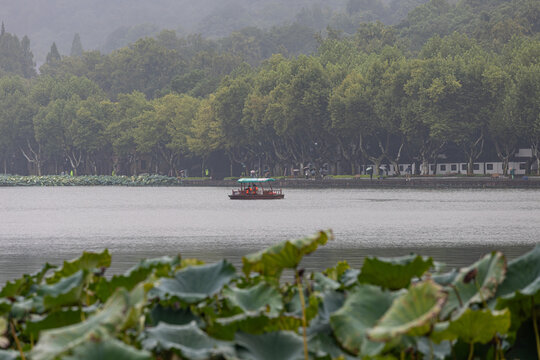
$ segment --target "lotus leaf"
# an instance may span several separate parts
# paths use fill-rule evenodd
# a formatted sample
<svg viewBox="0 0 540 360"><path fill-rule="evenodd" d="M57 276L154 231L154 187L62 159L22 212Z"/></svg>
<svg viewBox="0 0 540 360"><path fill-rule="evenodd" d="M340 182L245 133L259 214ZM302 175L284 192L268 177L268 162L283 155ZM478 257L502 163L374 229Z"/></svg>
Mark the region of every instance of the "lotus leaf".
<svg viewBox="0 0 540 360"><path fill-rule="evenodd" d="M162 257L158 258L142 260L140 263L126 271L123 275L115 275L109 280L105 278L100 278L95 291L97 296L101 301L105 301L118 288L122 287L131 290L138 284L148 278L151 273L155 271L157 276L166 276L172 268L179 264L180 260L178 257L174 258L166 257Z"/></svg>
<svg viewBox="0 0 540 360"><path fill-rule="evenodd" d="M149 322L152 326L156 326L160 322L177 325L185 325L195 321L199 327L203 327L204 323L202 319L197 316L189 309L184 309L182 308L176 309L169 307L164 307L158 304L151 309L149 316Z"/></svg>
<svg viewBox="0 0 540 360"><path fill-rule="evenodd" d="M500 308L510 302L515 298L518 299L524 296L529 297L538 296L540 288L540 245L536 245L533 250L525 254L520 257L509 262L505 279L500 285L497 290L496 295L499 299L497 308Z"/></svg>
<svg viewBox="0 0 540 360"><path fill-rule="evenodd" d="M338 282L327 277L321 273L315 273L314 276L314 290L316 291L320 291L322 292L330 290L336 290L340 288L341 284Z"/></svg>
<svg viewBox="0 0 540 360"><path fill-rule="evenodd" d="M242 333L236 333L235 342L241 347L237 349L237 353L241 359L250 360L304 360L303 346L303 342L302 338L293 332L285 331L267 333L260 335L254 335Z"/></svg>
<svg viewBox="0 0 540 360"><path fill-rule="evenodd" d="M19 359L19 352L10 350L0 350L0 360L14 360Z"/></svg>
<svg viewBox="0 0 540 360"><path fill-rule="evenodd" d="M369 341L366 336L369 329L374 326L379 319L383 316L390 307L393 301L400 294L384 290L379 287L366 284L362 284L357 287L348 295L344 304L341 308L330 316L330 324L339 343L347 350L355 354L360 353L364 354L369 351L370 353L379 351L385 346L382 344L374 344Z"/></svg>
<svg viewBox="0 0 540 360"><path fill-rule="evenodd" d="M318 293L312 293L309 297L307 291L304 291L305 311L307 321L311 321L318 313L319 309L320 298ZM302 306L298 290L296 287L295 290L294 295L291 300L286 306L286 311L291 314L295 316L302 317L303 315Z"/></svg>
<svg viewBox="0 0 540 360"><path fill-rule="evenodd" d="M199 302L215 294L221 290L225 284L229 283L235 276L235 270L234 266L223 260L213 264L187 267L176 272L174 278L161 278L156 288L154 294L162 296L167 296L174 297L185 303L190 304Z"/></svg>
<svg viewBox="0 0 540 360"><path fill-rule="evenodd" d="M89 341L74 348L71 355L62 357L62 360L149 360L153 358L150 352L143 350L139 350L117 340L109 338L105 340L95 338L91 338Z"/></svg>
<svg viewBox="0 0 540 360"><path fill-rule="evenodd" d="M13 304L11 308L10 315L12 317L16 319L20 319L24 317L29 313L35 308L35 298L23 299L25 298L19 298L18 301ZM41 300L41 298L38 299Z"/></svg>
<svg viewBox="0 0 540 360"><path fill-rule="evenodd" d="M452 313L455 309L459 309L456 316L467 308L473 303L480 303L488 300L495 295L498 285L504 280L506 272L506 260L503 254L499 252L492 252L470 266L461 269L452 284L447 289L449 294L447 304L445 305L441 314L445 318Z"/></svg>
<svg viewBox="0 0 540 360"><path fill-rule="evenodd" d="M453 283L458 274L458 271L454 269L450 270L452 271L446 273L440 274L435 274L431 276L431 279L440 285L446 286Z"/></svg>
<svg viewBox="0 0 540 360"><path fill-rule="evenodd" d="M327 269L322 273L330 279L334 280L335 281L339 281L340 279L343 275L350 267L347 261L339 261L335 266Z"/></svg>
<svg viewBox="0 0 540 360"><path fill-rule="evenodd" d="M11 308L12 308L12 304L9 300L0 298L0 315L6 314L6 313L10 312Z"/></svg>
<svg viewBox="0 0 540 360"><path fill-rule="evenodd" d="M130 276L132 272L142 269L155 269L158 271L157 276L164 276L172 269L177 266L181 264L181 259L179 254L178 256L174 257L165 256L156 258L142 260L136 265L127 270L124 274L126 276Z"/></svg>
<svg viewBox="0 0 540 360"><path fill-rule="evenodd" d="M241 331L245 333L258 334L265 332L284 330L292 330L296 331L302 324L301 317L289 314L284 314L280 316L271 316L263 311L248 312L228 317L218 318L214 320L208 330L209 334L218 338L228 340L232 340L236 332Z"/></svg>
<svg viewBox="0 0 540 360"><path fill-rule="evenodd" d="M355 358L345 353L339 346L336 341L331 335L323 333L318 333L310 336L308 344L309 351L315 359L321 359L328 360L336 359L351 360Z"/></svg>
<svg viewBox="0 0 540 360"><path fill-rule="evenodd" d="M345 286L343 287L349 288L353 286L354 285L358 284L358 275L360 274L360 270L356 269L347 269L342 276L341 275L340 282Z"/></svg>
<svg viewBox="0 0 540 360"><path fill-rule="evenodd" d="M144 348L148 350L163 351L173 350L179 353L182 357L195 360L204 360L216 355L225 354L233 354L232 343L217 340L210 337L200 329L193 323L186 325L172 325L163 323L159 323L157 327L145 330L145 337L142 343Z"/></svg>
<svg viewBox="0 0 540 360"><path fill-rule="evenodd" d="M512 348L506 355L506 359L538 359L537 347L534 328L532 319L529 318L529 320L523 323L517 332L516 340Z"/></svg>
<svg viewBox="0 0 540 360"><path fill-rule="evenodd" d="M436 324L431 337L436 343L446 340L452 341L459 338L467 343L486 343L492 340L497 333L501 334L506 334L510 325L510 313L507 309L500 311L493 311L489 309L475 310L468 308L457 318L449 322Z"/></svg>
<svg viewBox="0 0 540 360"><path fill-rule="evenodd" d="M325 292L322 297L322 300L319 304L319 309L317 314L315 318L311 321L307 331L308 334L312 334L321 333L330 334L332 330L330 326L330 315L342 307L345 301L345 297L343 293L332 291Z"/></svg>
<svg viewBox="0 0 540 360"><path fill-rule="evenodd" d="M29 336L33 336L33 338L37 339L41 331L45 330L58 328L74 324L80 322L82 317L82 313L80 309L74 310L69 309L67 310L60 310L48 313L47 315L33 318L26 322L26 326L25 333Z"/></svg>
<svg viewBox="0 0 540 360"><path fill-rule="evenodd" d="M416 342L416 346L419 352L423 354L425 359L444 360L451 355L452 349L451 343L448 341L443 341L439 344L435 344L430 338L426 337L419 337Z"/></svg>
<svg viewBox="0 0 540 360"><path fill-rule="evenodd" d="M380 286L384 288L395 290L408 287L412 278L422 276L433 264L433 259L415 255L408 255L408 256L393 258L379 258L369 257L365 259L358 280L361 283L367 283Z"/></svg>
<svg viewBox="0 0 540 360"><path fill-rule="evenodd" d="M56 267L47 263L37 273L29 275L25 273L21 278L11 281L7 281L0 293L0 297L14 297L20 295L26 296L33 285L40 284L45 274L51 269Z"/></svg>
<svg viewBox="0 0 540 360"><path fill-rule="evenodd" d="M397 336L407 334L415 336L423 335L428 332L432 324L440 312L447 297L447 293L443 292L442 287L432 281L428 280L411 286L407 292L395 300L383 317L378 321L376 326L367 332L368 338L374 341L389 341Z"/></svg>
<svg viewBox="0 0 540 360"><path fill-rule="evenodd" d="M37 295L43 297L43 308L46 309L56 308L67 305L74 305L79 304L84 284L85 286L85 280L88 274L87 270L80 270L72 275L61 279L57 282L50 285L45 284L38 287L36 291Z"/></svg>
<svg viewBox="0 0 540 360"><path fill-rule="evenodd" d="M225 289L223 292L224 296L234 307L239 307L243 312L256 311L263 311L267 312L269 316L277 316L283 309L283 303L281 295L274 287L266 283L262 282L251 288L242 289L234 287Z"/></svg>
<svg viewBox="0 0 540 360"><path fill-rule="evenodd" d="M31 352L31 356L33 360L40 360L55 359L59 356L66 353L87 342L91 338L95 336L101 335L105 337L121 328L125 324L126 316L130 309L130 294L124 289L119 289L107 302L101 311L90 317L86 321L76 324L56 329L42 331L39 341Z"/></svg>
<svg viewBox="0 0 540 360"><path fill-rule="evenodd" d="M326 244L329 239L333 239L333 235L331 231L321 231L314 236L293 240L289 240L285 241L253 254L250 254L243 257L243 270L247 277L252 272L257 272L266 276L279 278L284 268L296 268L304 256L309 254L316 250L318 246Z"/></svg>
<svg viewBox="0 0 540 360"><path fill-rule="evenodd" d="M69 276L75 273L80 270L86 270L90 272L97 268L105 267L109 267L111 262L111 257L107 249L106 249L101 253L83 252L82 256L76 259L69 261L64 261L62 268L61 268L54 272L52 276L47 278L46 280L48 284L52 284L57 282L61 279L65 277Z"/></svg>

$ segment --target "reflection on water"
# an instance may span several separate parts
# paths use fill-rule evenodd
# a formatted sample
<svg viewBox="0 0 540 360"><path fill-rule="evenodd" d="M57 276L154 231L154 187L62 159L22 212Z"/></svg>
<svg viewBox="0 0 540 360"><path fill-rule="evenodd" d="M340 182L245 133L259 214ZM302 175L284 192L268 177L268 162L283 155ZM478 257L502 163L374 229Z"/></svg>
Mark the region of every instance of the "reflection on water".
<svg viewBox="0 0 540 360"><path fill-rule="evenodd" d="M77 187L72 188L0 188L0 282L37 270L46 261L57 263L77 256L84 250L100 251L108 247L113 255L112 273L124 270L142 258L180 253L184 256L213 261L225 257L239 266L242 256L282 240L311 234L318 229L333 228L336 240L305 259L303 266L309 269L323 269L345 259L358 268L366 255L397 256L415 252L431 256L451 266L465 266L491 250L500 249L511 259L532 248L540 236L540 190L369 190L355 189L313 190L287 189L285 201L231 201L227 199L228 188L157 188Z"/></svg>

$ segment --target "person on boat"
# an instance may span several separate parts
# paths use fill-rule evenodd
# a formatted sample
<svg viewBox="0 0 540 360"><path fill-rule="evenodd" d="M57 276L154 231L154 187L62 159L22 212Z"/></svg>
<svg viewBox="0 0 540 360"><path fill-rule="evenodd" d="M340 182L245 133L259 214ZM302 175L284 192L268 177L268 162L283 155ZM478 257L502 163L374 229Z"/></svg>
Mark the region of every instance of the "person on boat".
<svg viewBox="0 0 540 360"><path fill-rule="evenodd" d="M254 189L254 194L257 194L258 193L258 189L257 185L254 185L253 191Z"/></svg>

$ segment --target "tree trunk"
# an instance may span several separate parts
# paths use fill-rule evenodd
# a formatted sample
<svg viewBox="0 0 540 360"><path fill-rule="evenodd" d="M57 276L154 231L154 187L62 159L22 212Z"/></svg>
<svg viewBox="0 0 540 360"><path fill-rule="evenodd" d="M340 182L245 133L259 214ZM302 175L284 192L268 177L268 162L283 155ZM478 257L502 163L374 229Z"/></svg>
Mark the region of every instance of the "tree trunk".
<svg viewBox="0 0 540 360"><path fill-rule="evenodd" d="M21 146L20 149L23 155L31 165L33 163L36 168L38 177L42 175L42 169L41 147L38 143L37 148L37 150L34 150L29 140L27 138L27 141L28 151L25 151Z"/></svg>

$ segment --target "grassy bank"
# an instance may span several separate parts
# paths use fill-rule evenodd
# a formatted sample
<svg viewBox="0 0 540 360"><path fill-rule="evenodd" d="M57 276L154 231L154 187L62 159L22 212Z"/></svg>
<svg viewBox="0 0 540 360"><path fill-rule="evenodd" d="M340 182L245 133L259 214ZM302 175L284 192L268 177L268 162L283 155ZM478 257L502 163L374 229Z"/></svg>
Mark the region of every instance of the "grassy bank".
<svg viewBox="0 0 540 360"><path fill-rule="evenodd" d="M540 301L540 246L519 258L508 263L501 252L489 253L473 264L458 271L444 271L431 258L414 255L390 259L367 258L361 269L353 269L344 261L322 272L306 273L298 267L302 258L333 239L329 230L306 238L284 242L244 257L242 269L237 269L225 260L205 265L199 261L178 256L144 260L123 274L108 278L103 275L112 261L109 252L87 253L58 267L46 264L36 273L8 282L0 293L0 359L30 358L35 359L249 359L253 360L344 359L533 359L538 357L537 348L540 344L536 319ZM281 273L290 268L295 275L294 283L283 283Z"/></svg>

